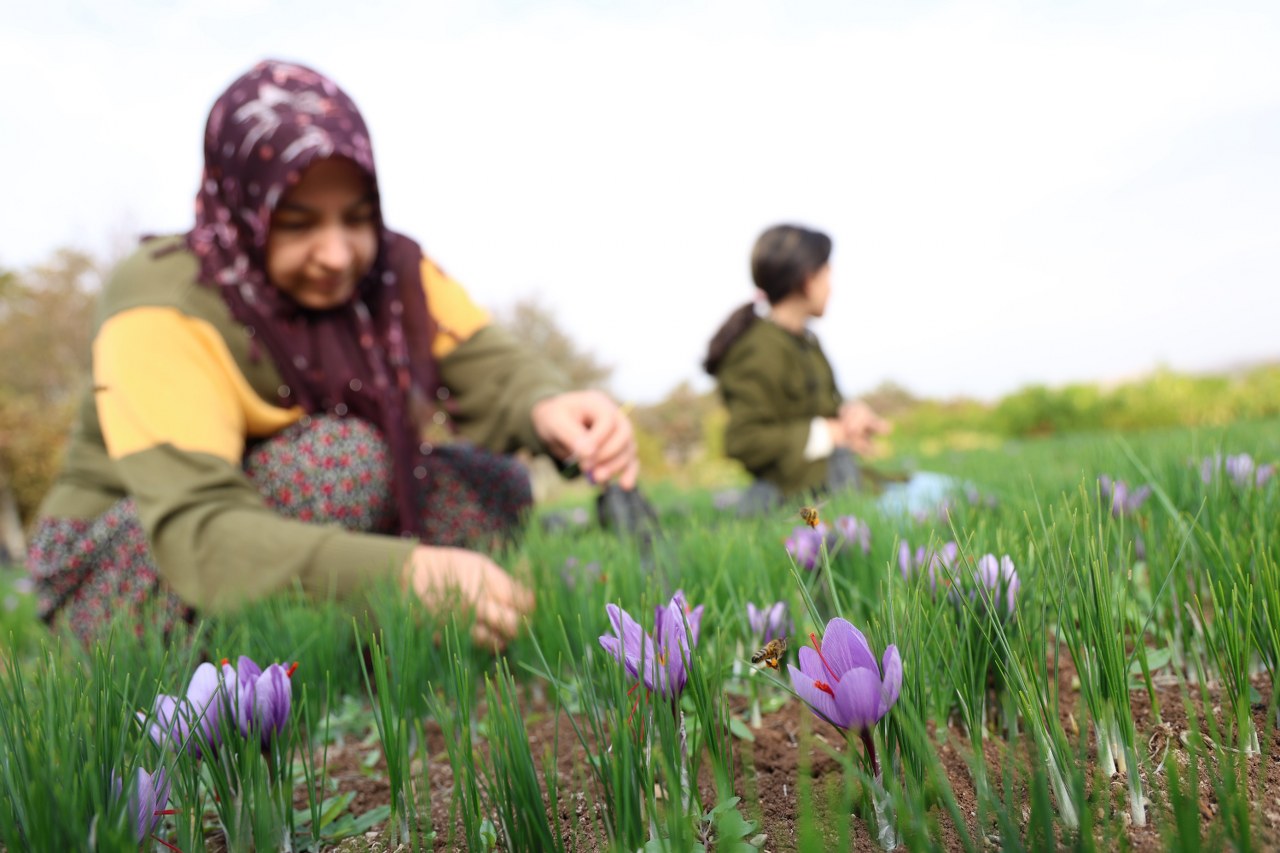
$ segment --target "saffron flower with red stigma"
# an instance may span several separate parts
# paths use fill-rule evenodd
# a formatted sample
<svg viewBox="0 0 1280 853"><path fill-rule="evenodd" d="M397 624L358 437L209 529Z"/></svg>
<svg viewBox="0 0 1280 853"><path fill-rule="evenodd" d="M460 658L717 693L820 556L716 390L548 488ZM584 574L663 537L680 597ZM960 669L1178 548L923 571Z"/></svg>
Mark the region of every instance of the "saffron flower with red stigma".
<svg viewBox="0 0 1280 853"><path fill-rule="evenodd" d="M775 639L789 636L793 628L789 616L787 602L779 601L766 608L757 608L751 601L746 604L749 626L754 638L762 644L766 644Z"/></svg>
<svg viewBox="0 0 1280 853"><path fill-rule="evenodd" d="M841 729L862 734L868 732L893 706L899 697L903 674L901 658L895 645L889 645L878 664L864 635L848 621L838 617L829 621L820 641L814 633L809 635L812 646L800 647L798 654L799 667L788 665L791 682L795 691L819 717Z"/></svg>
<svg viewBox="0 0 1280 853"><path fill-rule="evenodd" d="M668 603L655 608L654 630L652 635L645 633L635 619L615 604L605 606L615 633L599 636L600 645L623 665L630 676L665 698L678 699L687 683L692 648L696 646L699 638L703 605L691 609L682 591L677 591Z"/></svg>
<svg viewBox="0 0 1280 853"><path fill-rule="evenodd" d="M823 542L826 536L827 530L826 524L820 522L817 527L811 528L806 525L796 526L793 530L791 536L785 540L785 547L788 553L798 565L807 570L815 569L819 559Z"/></svg>
<svg viewBox="0 0 1280 853"><path fill-rule="evenodd" d="M169 785L166 771L162 768L151 774L140 767L136 771L134 785L129 797L128 812L131 818L135 839L140 843L153 833L161 817L168 813ZM118 774L112 772L112 794L118 800L122 793L123 784Z"/></svg>
<svg viewBox="0 0 1280 853"><path fill-rule="evenodd" d="M158 695L155 700L149 733L156 745L180 747L185 743L190 753L198 759L205 750L216 750L221 738L219 728L222 702L218 699L221 686L218 670L211 664L206 662L198 666L188 685L185 696ZM144 723L148 720L145 712L138 712L138 719Z"/></svg>
<svg viewBox="0 0 1280 853"><path fill-rule="evenodd" d="M264 750L268 747L273 737L282 732L287 722L291 708L291 677L297 666L296 662L287 670L279 664L272 664L264 670L248 656L241 656L234 670L226 660L222 660L222 675L229 717L237 723L242 735L246 737L253 731L258 731Z"/></svg>

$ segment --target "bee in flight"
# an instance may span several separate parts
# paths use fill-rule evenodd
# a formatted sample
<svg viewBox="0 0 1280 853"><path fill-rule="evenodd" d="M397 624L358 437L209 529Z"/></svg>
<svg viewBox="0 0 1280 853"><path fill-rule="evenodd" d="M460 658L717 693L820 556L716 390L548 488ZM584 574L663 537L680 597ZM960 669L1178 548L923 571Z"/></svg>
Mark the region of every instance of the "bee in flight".
<svg viewBox="0 0 1280 853"><path fill-rule="evenodd" d="M754 665L763 663L767 667L777 670L786 651L788 639L784 636L770 641L752 656L751 661Z"/></svg>
<svg viewBox="0 0 1280 853"><path fill-rule="evenodd" d="M799 515L803 522L812 528L816 528L820 522L819 509L826 503L824 502L811 506L807 505L799 508Z"/></svg>

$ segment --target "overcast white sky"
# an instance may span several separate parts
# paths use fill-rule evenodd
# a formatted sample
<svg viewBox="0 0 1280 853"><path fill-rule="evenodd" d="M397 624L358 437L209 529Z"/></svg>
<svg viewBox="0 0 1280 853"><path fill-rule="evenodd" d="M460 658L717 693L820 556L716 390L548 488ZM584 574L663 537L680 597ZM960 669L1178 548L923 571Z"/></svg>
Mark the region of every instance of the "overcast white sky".
<svg viewBox="0 0 1280 853"><path fill-rule="evenodd" d="M393 2L322 3L311 0L46 1L7 5L0 43L1 266L26 267L67 243L102 250L126 232L182 231L190 224L206 112L224 86L264 55L304 62L334 77L360 103L372 132L389 225L412 235L481 302L495 308L538 293L577 342L616 366L613 388L621 398L654 402L684 378L709 388L698 367L707 340L727 312L753 295L746 259L757 232L780 220L821 227L835 238L833 301L817 328L847 394L892 379L921 394L992 397L1027 383L1118 378L1163 365L1196 370L1280 354L1280 2L762 2Z"/></svg>

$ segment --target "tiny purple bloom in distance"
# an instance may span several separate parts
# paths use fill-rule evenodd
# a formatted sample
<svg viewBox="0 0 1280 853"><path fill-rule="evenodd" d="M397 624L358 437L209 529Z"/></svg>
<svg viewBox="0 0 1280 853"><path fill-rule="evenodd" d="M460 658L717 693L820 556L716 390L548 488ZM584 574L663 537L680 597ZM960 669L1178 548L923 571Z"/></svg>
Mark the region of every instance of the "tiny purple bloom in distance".
<svg viewBox="0 0 1280 853"><path fill-rule="evenodd" d="M1135 490L1131 490L1128 484L1122 480L1112 480L1107 474L1099 477L1100 492L1104 505L1108 505L1113 517L1130 516L1137 512L1150 495L1152 490L1149 485L1145 485Z"/></svg>
<svg viewBox="0 0 1280 853"><path fill-rule="evenodd" d="M783 601L779 601L766 608L758 608L751 602L747 602L748 621L753 638L762 645L779 638L789 636L792 630L792 624L789 617L787 604Z"/></svg>
<svg viewBox="0 0 1280 853"><path fill-rule="evenodd" d="M1021 583L1011 557L1004 555L999 560L992 554L986 554L979 560L974 576L978 591L985 606L1002 592L1005 594L1006 606L1005 618L1010 618L1014 615L1017 595Z"/></svg>
<svg viewBox="0 0 1280 853"><path fill-rule="evenodd" d="M805 525L797 526L793 529L792 534L785 542L786 549L798 566L808 570L814 569L818 563L824 538L826 534L826 528L824 524L819 524L817 528L811 528Z"/></svg>
<svg viewBox="0 0 1280 853"><path fill-rule="evenodd" d="M900 569L904 579L908 581L921 570L927 569L931 592L936 592L939 569L946 570L954 566L959 553L958 544L953 541L947 542L935 551L920 545L913 553L908 543L904 541L900 543L898 559Z"/></svg>
<svg viewBox="0 0 1280 853"><path fill-rule="evenodd" d="M1211 484L1221 470L1237 488L1264 487L1275 475L1277 464L1258 465L1249 454L1245 453L1224 456L1218 453L1203 459L1200 465L1201 480L1207 485Z"/></svg>
<svg viewBox="0 0 1280 853"><path fill-rule="evenodd" d="M835 528L840 538L849 544L857 543L865 556L870 553L870 540L871 532L869 526L852 515L844 515L836 519Z"/></svg>

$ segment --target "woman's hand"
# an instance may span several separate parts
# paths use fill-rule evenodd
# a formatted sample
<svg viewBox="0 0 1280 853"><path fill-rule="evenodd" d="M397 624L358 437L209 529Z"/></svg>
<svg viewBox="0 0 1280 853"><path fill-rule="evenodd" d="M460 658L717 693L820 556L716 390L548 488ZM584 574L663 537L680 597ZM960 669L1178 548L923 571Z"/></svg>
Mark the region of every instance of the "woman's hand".
<svg viewBox="0 0 1280 853"><path fill-rule="evenodd" d="M521 617L532 611L534 604L533 594L509 574L483 554L459 548L420 545L413 550L404 570L405 585L414 592L427 607L439 613L450 607L460 606L474 610L475 618L471 633L475 643L499 650L518 632Z"/></svg>
<svg viewBox="0 0 1280 853"><path fill-rule="evenodd" d="M843 404L840 409L839 420L843 428L844 440L843 445L860 456L868 455L872 451L874 438L879 435L887 434L891 429L890 423L876 414L871 408L861 401L852 401Z"/></svg>
<svg viewBox="0 0 1280 853"><path fill-rule="evenodd" d="M602 484L616 477L623 488L629 490L635 487L639 471L636 443L632 425L617 403L599 390L569 392L544 399L535 404L531 413L534 429L549 451L560 459L576 461L580 468L594 483Z"/></svg>

